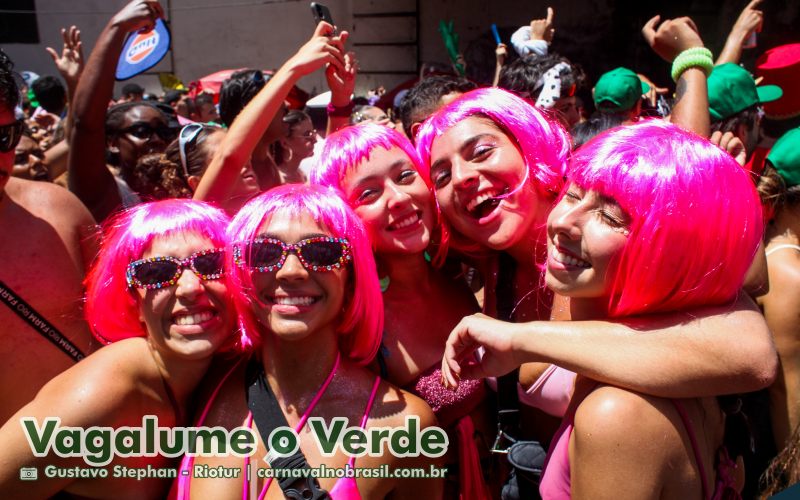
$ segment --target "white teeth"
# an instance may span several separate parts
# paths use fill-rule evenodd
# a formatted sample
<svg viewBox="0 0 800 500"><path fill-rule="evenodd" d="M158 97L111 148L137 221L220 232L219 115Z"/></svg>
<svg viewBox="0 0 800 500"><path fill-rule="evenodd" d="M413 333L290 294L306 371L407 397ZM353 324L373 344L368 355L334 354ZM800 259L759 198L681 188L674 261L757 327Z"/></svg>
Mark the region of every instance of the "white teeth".
<svg viewBox="0 0 800 500"><path fill-rule="evenodd" d="M584 268L590 268L591 266L588 262L578 259L566 254L561 252L554 248L553 251L553 256L555 260L563 264L570 266Z"/></svg>
<svg viewBox="0 0 800 500"><path fill-rule="evenodd" d="M390 227L395 230L404 228L409 226L415 223L419 220L419 216L416 212L407 217L400 220L400 221L393 223Z"/></svg>
<svg viewBox="0 0 800 500"><path fill-rule="evenodd" d="M204 312L187 315L182 315L175 318L174 323L179 326L197 325L213 318L214 314L208 310Z"/></svg>
<svg viewBox="0 0 800 500"><path fill-rule="evenodd" d="M280 305L288 305L292 306L299 305L307 306L312 304L315 300L313 297L305 296L294 296L292 297L274 297L273 300L274 303Z"/></svg>
<svg viewBox="0 0 800 500"><path fill-rule="evenodd" d="M497 196L498 192L493 190L489 190L478 196L468 203L467 210L471 212L479 205L487 200L488 200Z"/></svg>

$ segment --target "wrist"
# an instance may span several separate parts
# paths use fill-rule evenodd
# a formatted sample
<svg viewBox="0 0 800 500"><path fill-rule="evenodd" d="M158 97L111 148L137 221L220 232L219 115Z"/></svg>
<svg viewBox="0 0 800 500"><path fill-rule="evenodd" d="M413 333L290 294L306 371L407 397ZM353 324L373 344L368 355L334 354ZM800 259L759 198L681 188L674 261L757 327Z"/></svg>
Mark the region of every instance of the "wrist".
<svg viewBox="0 0 800 500"><path fill-rule="evenodd" d="M338 94L333 94L332 92L331 100L329 104L336 108L344 108L351 105L350 95Z"/></svg>
<svg viewBox="0 0 800 500"><path fill-rule="evenodd" d="M683 72L690 68L697 68L702 69L707 77L713 69L714 63L711 51L703 47L693 47L682 51L673 59L671 74L673 80L677 82Z"/></svg>
<svg viewBox="0 0 800 500"><path fill-rule="evenodd" d="M327 105L326 109L328 116L333 117L350 117L355 106L353 102L348 100L347 104L342 106L338 106L332 102Z"/></svg>

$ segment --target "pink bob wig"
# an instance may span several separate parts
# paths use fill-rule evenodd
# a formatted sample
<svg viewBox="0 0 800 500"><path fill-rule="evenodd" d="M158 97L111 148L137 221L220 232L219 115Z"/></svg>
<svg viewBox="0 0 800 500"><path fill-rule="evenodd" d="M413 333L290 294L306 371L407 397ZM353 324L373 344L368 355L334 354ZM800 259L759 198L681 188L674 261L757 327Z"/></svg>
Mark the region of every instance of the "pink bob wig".
<svg viewBox="0 0 800 500"><path fill-rule="evenodd" d="M430 180L431 153L433 142L450 128L463 120L474 116L489 119L516 144L525 162L531 182L537 194L545 199L555 200L563 185L571 146L569 135L557 121L549 118L540 110L527 101L506 90L495 88L481 88L466 93L438 111L423 123L416 138L417 149L423 168L423 177ZM441 245L434 261L441 262L450 244L451 232L446 220L441 219ZM455 234L453 246L466 253L480 254L487 250L472 242L468 243L464 237Z"/></svg>
<svg viewBox="0 0 800 500"><path fill-rule="evenodd" d="M698 306L723 304L733 299L741 287L746 273L756 253L763 231L761 208L756 190L747 172L728 154L704 139L678 127L658 120L648 120L638 124L611 130L594 138L575 153L570 164L569 181L615 200L631 219L628 242L615 263L608 312L611 317L680 310Z"/></svg>
<svg viewBox="0 0 800 500"><path fill-rule="evenodd" d="M251 272L234 265L232 246L244 244L259 237L259 228L273 217L297 218L305 212L327 229L333 237L345 238L350 242L352 258L350 283L343 292L352 295L345 298L345 308L341 324L338 328L342 353L352 361L364 365L370 362L378 351L383 329L383 304L375 263L367 233L362 223L352 210L332 188L291 184L272 189L254 198L242 207L229 226L228 235L230 241L226 258L229 282L248 342L254 349L259 346L262 329L250 305L256 300Z"/></svg>
<svg viewBox="0 0 800 500"><path fill-rule="evenodd" d="M403 151L430 189L429 176L423 170L417 152L411 142L399 132L373 122L364 122L358 125L344 128L328 136L325 141L321 155L312 168L309 174L309 180L311 184L333 187L341 190L341 185L347 173L363 161L369 160L372 150L378 147L388 150L396 147Z"/></svg>
<svg viewBox="0 0 800 500"><path fill-rule="evenodd" d="M117 214L104 225L102 248L86 278L85 285L87 289L85 315L93 333L101 342L108 343L132 337L146 337L147 333L139 317L140 306L138 297L128 286L126 279L126 267L132 262L140 259L156 237L168 237L184 233L197 233L209 239L215 247L224 248L227 243L225 232L230 218L221 210L205 203L184 199L169 199L139 205Z"/></svg>

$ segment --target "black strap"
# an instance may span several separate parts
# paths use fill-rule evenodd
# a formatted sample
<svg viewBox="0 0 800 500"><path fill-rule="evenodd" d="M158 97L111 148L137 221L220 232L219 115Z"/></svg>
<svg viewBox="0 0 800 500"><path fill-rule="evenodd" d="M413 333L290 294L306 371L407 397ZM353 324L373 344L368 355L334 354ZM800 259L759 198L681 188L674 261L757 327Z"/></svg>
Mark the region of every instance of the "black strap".
<svg viewBox="0 0 800 500"><path fill-rule="evenodd" d="M519 397L517 388L519 377L519 367L510 373L497 378L498 437L502 433L508 436L519 437ZM513 322L514 299L513 294L513 286L516 263L511 256L504 252L499 254L497 280L495 289L497 316L501 321Z"/></svg>
<svg viewBox="0 0 800 500"><path fill-rule="evenodd" d="M270 388L265 376L261 363L254 360L247 366L247 393L248 406L253 415L253 419L263 439L269 436L276 427L290 427L276 397ZM285 477L276 479L286 498L293 500L321 500L330 498L328 492L320 487L318 480L310 476L310 468L302 451L298 448L297 452L291 456L274 458L269 465L274 469L308 469L308 474L304 478Z"/></svg>
<svg viewBox="0 0 800 500"><path fill-rule="evenodd" d="M23 320L27 322L31 327L52 343L76 362L80 361L85 357L84 353L56 328L50 323L29 304L16 294L13 290L0 280L0 298L3 303Z"/></svg>

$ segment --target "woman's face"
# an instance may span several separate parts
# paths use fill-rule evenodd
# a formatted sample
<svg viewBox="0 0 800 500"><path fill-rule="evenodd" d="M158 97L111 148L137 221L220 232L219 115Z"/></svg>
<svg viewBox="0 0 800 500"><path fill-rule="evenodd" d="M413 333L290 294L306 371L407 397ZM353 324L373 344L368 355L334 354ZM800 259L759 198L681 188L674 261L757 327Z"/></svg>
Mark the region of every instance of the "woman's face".
<svg viewBox="0 0 800 500"><path fill-rule="evenodd" d="M297 155L297 158L302 159L312 156L314 151L314 146L316 143L316 132L310 119L305 119L290 128L288 137L284 141L285 146L292 150L292 155Z"/></svg>
<svg viewBox="0 0 800 500"><path fill-rule="evenodd" d="M119 150L120 166L132 168L141 157L147 154L163 152L170 141L174 139L176 131L169 128L166 118L162 112L150 106L135 106L126 111L120 128L111 140L112 145Z"/></svg>
<svg viewBox="0 0 800 500"><path fill-rule="evenodd" d="M595 298L608 297L613 279L612 264L620 255L628 241L630 218L614 200L600 195L593 191L585 191L573 183L550 214L547 224L548 238L548 250L546 280L547 286L560 295L578 298Z"/></svg>
<svg viewBox="0 0 800 500"><path fill-rule="evenodd" d="M418 173L409 157L398 147L387 150L382 147L375 147L371 152L369 158L348 171L342 183L342 188L347 200L369 231L373 248L378 254L389 253L399 253L406 254L423 252L428 246L434 221L433 198L425 183Z"/></svg>
<svg viewBox="0 0 800 500"><path fill-rule="evenodd" d="M348 279L348 270L344 268L327 271L315 271L305 268L295 253L289 253L280 269L269 272L253 272L252 279L257 298L253 303L256 318L282 341L301 341L323 330L333 334L339 324L344 306L345 285ZM310 238L321 236L331 236L330 230L317 223L307 212L298 217L278 211L258 229L258 236L280 240L286 244L294 244Z"/></svg>
<svg viewBox="0 0 800 500"><path fill-rule="evenodd" d="M541 207L530 181L526 179L527 167L515 141L488 118L473 116L459 122L433 141L431 149L431 179L440 208L447 220L459 233L484 246L499 250L508 249L528 236L534 227L543 224L547 213Z"/></svg>
<svg viewBox="0 0 800 500"><path fill-rule="evenodd" d="M176 284L152 290L136 288L140 301L140 319L146 326L149 340L155 349L164 355L194 359L204 359L213 355L216 350L228 340L235 328L235 316L232 302L223 279L203 280L187 267L181 270ZM143 254L141 258L160 257L170 257L184 259L198 252L217 248L209 239L195 232L188 232L155 238Z"/></svg>

